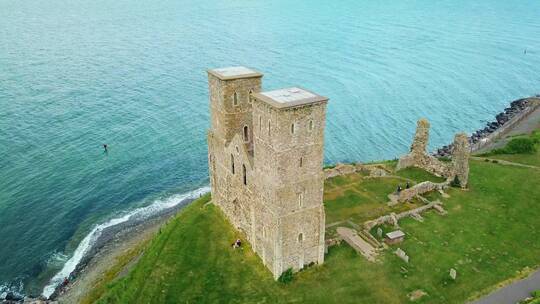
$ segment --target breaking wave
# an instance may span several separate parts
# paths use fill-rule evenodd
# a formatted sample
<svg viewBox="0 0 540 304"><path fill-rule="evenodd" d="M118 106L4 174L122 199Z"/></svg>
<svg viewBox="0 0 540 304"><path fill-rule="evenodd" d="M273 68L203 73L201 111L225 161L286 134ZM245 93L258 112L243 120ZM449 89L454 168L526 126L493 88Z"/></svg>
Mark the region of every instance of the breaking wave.
<svg viewBox="0 0 540 304"><path fill-rule="evenodd" d="M114 218L93 228L89 234L82 240L69 260L65 263L63 267L50 281L44 288L42 295L47 298L51 296L59 285L63 282L64 278L69 277L92 247L105 229L130 221L137 220L143 220L158 214L163 211L177 206L190 199L194 199L210 191L210 187L206 186L187 193L174 195L164 199L159 199L147 206L135 209L120 217Z"/></svg>

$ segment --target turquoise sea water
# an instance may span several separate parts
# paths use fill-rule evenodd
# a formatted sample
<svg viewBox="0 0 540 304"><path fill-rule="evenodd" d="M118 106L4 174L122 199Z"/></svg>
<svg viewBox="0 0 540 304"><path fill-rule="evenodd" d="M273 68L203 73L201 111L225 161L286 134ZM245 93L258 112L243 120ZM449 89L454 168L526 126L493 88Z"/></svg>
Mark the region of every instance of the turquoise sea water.
<svg viewBox="0 0 540 304"><path fill-rule="evenodd" d="M407 151L418 118L427 117L432 124L431 148L450 142L455 132L476 130L514 99L540 93L540 2L536 0L369 1L365 0L324 1L170 0L160 1L0 0L0 284L24 289L27 293L39 294L50 279L73 254L78 245L95 226L139 207L173 199L179 194L208 185L205 134L208 124L206 68L245 65L265 72L264 89L272 89L293 85L300 85L331 98L328 109L325 154L325 162L374 160L393 158ZM110 146L109 154L104 154L101 146L104 142Z"/></svg>

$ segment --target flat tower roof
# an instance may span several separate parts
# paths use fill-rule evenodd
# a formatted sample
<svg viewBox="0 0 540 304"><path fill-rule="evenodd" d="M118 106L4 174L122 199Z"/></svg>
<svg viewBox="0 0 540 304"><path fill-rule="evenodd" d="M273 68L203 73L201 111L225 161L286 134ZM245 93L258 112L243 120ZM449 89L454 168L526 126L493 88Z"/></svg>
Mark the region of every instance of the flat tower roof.
<svg viewBox="0 0 540 304"><path fill-rule="evenodd" d="M255 70L246 67L240 66L235 67L230 67L220 68L208 70L208 74L209 73L217 77L222 80L228 80L244 78L258 77L262 77L263 74Z"/></svg>
<svg viewBox="0 0 540 304"><path fill-rule="evenodd" d="M258 93L253 94L254 97L263 101L275 107L280 108L284 108L297 106L320 102L326 102L329 98L322 96L318 95L310 91L297 87L290 87L292 88L287 88L276 90Z"/></svg>

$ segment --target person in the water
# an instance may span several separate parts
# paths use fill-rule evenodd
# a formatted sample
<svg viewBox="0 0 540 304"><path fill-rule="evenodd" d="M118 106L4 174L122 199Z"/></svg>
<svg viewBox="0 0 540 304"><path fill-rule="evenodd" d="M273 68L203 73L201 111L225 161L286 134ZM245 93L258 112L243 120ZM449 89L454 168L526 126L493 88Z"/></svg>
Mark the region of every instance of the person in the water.
<svg viewBox="0 0 540 304"><path fill-rule="evenodd" d="M108 145L107 144L103 144L104 152L108 152Z"/></svg>

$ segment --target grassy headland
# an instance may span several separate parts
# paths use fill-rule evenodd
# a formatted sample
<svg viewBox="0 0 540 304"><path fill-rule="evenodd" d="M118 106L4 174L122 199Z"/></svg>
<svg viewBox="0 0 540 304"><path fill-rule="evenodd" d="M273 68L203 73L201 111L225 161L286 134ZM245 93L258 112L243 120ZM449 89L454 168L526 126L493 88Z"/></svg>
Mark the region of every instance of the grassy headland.
<svg viewBox="0 0 540 304"><path fill-rule="evenodd" d="M410 257L410 263L406 264L391 252L397 247L382 252L377 263L368 262L346 244L331 247L323 265L312 267L295 275L293 282L287 285L276 282L247 244L242 250L233 250L229 245L240 235L228 224L218 207L206 203L210 198L206 196L187 207L170 222L147 246L144 254L126 275L114 277L110 274L98 284L88 300L103 303L375 303L409 303L408 293L420 289L428 294L415 303L462 303L494 288L498 283L518 276L540 265L540 170L481 161L471 160L470 189L466 191L451 188L449 198L437 197L443 201L448 214L444 217L432 211L424 214L424 223L408 219L399 221L407 239L399 245ZM389 212L386 195L408 179L413 183L435 178L417 168L396 173L400 177L364 178L358 174L330 179L325 186L325 204L328 223L348 220L356 224ZM518 162L529 159L529 155L513 155L512 161ZM457 269L457 278L454 282L449 276L449 268ZM540 162L540 155L536 154L535 162ZM403 204L398 208L412 208Z"/></svg>

